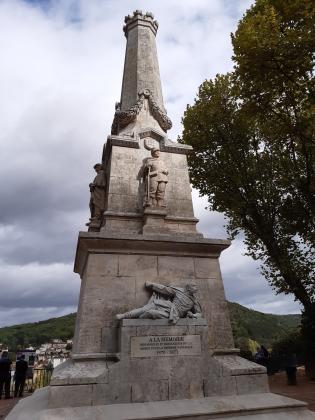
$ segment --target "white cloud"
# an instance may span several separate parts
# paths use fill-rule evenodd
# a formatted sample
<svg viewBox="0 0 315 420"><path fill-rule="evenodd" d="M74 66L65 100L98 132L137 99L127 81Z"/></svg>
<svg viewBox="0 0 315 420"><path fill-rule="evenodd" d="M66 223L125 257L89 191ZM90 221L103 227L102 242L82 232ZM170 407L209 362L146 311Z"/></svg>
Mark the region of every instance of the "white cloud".
<svg viewBox="0 0 315 420"><path fill-rule="evenodd" d="M241 239L236 239L227 250L224 251L220 259L222 274L224 281L227 299L231 301L235 301L252 309L269 313L281 314L296 313L300 313L300 306L295 302L291 296L282 295L276 295L269 285L264 277L260 274L258 262L253 261L251 258L245 255L246 249Z"/></svg>
<svg viewBox="0 0 315 420"><path fill-rule="evenodd" d="M0 221L1 287L5 289L8 298L0 301L0 325L46 318L74 310L78 296L79 280L72 272L78 229L84 229L88 216L88 184L93 176L93 164L100 160L103 144L110 131L115 102L119 100L125 47L125 40L122 30L124 16L136 9L152 10L160 24L157 41L165 104L173 123L169 136L175 140L181 132L181 119L187 103L192 103L198 88L204 79L232 69L230 33L236 29L238 20L251 3L250 0L229 1L225 0L172 0L166 3L152 0L106 0L65 0L28 2L20 0L3 0L0 4L0 38L1 48L0 87L1 128L0 133L0 176L1 216ZM257 272L255 264L249 259L241 256L242 246L235 242L222 256L222 268L228 298L268 311L287 312L293 307L289 299L276 297ZM207 200L198 198L198 192L193 192L196 216L200 218L199 230L212 237L226 238L223 215L204 210ZM235 288L235 277L239 287Z"/></svg>
<svg viewBox="0 0 315 420"><path fill-rule="evenodd" d="M80 282L79 277L73 273L73 264L58 263L48 264L30 263L22 265L11 264L7 264L1 261L0 270L0 278L3 279L3 289L6 291L0 295L0 307L5 308L17 307L24 308L30 307L37 308L41 308L44 306L61 308L65 306L70 306L76 303Z"/></svg>

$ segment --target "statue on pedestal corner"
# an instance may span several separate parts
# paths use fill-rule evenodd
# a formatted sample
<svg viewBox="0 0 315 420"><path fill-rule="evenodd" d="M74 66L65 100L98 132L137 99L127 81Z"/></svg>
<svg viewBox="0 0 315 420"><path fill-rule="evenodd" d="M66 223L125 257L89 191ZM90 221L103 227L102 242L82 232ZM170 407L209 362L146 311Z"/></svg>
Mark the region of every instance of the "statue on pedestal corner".
<svg viewBox="0 0 315 420"><path fill-rule="evenodd" d="M98 163L94 165L94 169L97 175L95 177L92 183L89 184L90 192L90 201L89 205L91 214L90 221L86 226L90 226L93 224L100 224L105 207L106 182L103 168L103 164Z"/></svg>
<svg viewBox="0 0 315 420"><path fill-rule="evenodd" d="M146 195L144 205L144 207L166 207L164 200L166 186L168 182L168 171L164 163L160 158L160 150L156 148L151 148L151 158L148 158L144 168L144 177L146 185Z"/></svg>

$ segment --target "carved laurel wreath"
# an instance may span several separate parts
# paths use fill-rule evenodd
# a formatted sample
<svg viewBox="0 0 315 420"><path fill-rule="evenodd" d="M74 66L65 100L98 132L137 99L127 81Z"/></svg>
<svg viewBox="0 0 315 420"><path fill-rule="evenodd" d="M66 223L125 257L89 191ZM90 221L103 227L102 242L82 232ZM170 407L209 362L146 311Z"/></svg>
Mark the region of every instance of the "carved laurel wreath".
<svg viewBox="0 0 315 420"><path fill-rule="evenodd" d="M118 130L123 128L135 120L136 117L140 112L144 104L145 99L148 99L149 107L153 117L155 118L160 126L165 132L172 127L172 123L170 119L164 111L159 107L157 103L154 99L150 90L147 89L138 93L139 97L135 105L128 110L124 111L120 111L120 105L118 105L115 113L114 118L112 125L111 134L116 135L118 134Z"/></svg>

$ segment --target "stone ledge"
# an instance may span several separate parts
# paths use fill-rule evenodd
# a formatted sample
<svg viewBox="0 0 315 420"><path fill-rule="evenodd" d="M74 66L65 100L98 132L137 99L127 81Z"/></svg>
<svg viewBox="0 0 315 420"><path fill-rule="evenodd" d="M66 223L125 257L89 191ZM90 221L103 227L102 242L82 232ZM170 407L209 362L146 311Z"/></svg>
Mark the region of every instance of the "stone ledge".
<svg viewBox="0 0 315 420"><path fill-rule="evenodd" d="M71 357L74 361L78 361L95 360L113 360L118 361L120 358L119 353L113 353L106 352L102 353L82 353L72 354Z"/></svg>
<svg viewBox="0 0 315 420"><path fill-rule="evenodd" d="M213 351L212 355L214 356L229 355L233 354L238 355L239 355L240 351L240 349L236 348L215 348Z"/></svg>
<svg viewBox="0 0 315 420"><path fill-rule="evenodd" d="M80 232L78 242L75 260L74 271L82 275L89 254L101 254L105 253L116 254L138 254L164 256L174 256L204 258L217 258L224 249L228 248L231 242L229 240L217 239L208 239L200 237L197 235L166 235L152 234L148 235L134 234L129 235L103 231L99 232Z"/></svg>
<svg viewBox="0 0 315 420"><path fill-rule="evenodd" d="M77 360L69 359L55 368L51 381L51 386L78 385L84 385L94 383L108 383L108 365L106 360L97 359L93 358L88 360L87 359L81 360Z"/></svg>
<svg viewBox="0 0 315 420"><path fill-rule="evenodd" d="M133 234L129 235L127 234L100 232L89 232L79 231L79 239L108 239L119 240L148 241L171 242L184 243L204 245L216 245L221 247L224 249L231 245L231 241L226 239L206 238L195 238L188 237L187 239L183 238L175 238L170 235L156 235L155 237L151 236L148 238L141 234Z"/></svg>
<svg viewBox="0 0 315 420"><path fill-rule="evenodd" d="M238 354L225 354L223 355L216 355L212 357L220 364L222 370L223 376L231 376L248 375L265 374L267 369L263 366L240 357Z"/></svg>
<svg viewBox="0 0 315 420"><path fill-rule="evenodd" d="M103 154L102 158L103 162L107 162L109 158L112 146L117 146L124 147L140 149L140 138L144 138L144 135L151 137L155 139L159 142L161 152L173 153L178 154L183 154L187 155L191 153L193 149L192 146L175 142L160 134L153 129L148 128L139 132L135 137L124 135L109 135L105 144L103 148Z"/></svg>
<svg viewBox="0 0 315 420"><path fill-rule="evenodd" d="M168 212L166 208L147 207L146 207L143 212L144 216L147 215L159 217L159 216L165 218Z"/></svg>
<svg viewBox="0 0 315 420"><path fill-rule="evenodd" d="M181 326L207 326L207 322L205 318L180 318L176 324L170 324L168 319L121 319L121 327L127 327L148 326L152 327L157 326L168 326L172 327Z"/></svg>
<svg viewBox="0 0 315 420"><path fill-rule="evenodd" d="M142 219L143 217L144 216L140 213L124 212L105 211L104 213L104 217L107 218L111 217L114 218L122 218L131 219L138 218Z"/></svg>

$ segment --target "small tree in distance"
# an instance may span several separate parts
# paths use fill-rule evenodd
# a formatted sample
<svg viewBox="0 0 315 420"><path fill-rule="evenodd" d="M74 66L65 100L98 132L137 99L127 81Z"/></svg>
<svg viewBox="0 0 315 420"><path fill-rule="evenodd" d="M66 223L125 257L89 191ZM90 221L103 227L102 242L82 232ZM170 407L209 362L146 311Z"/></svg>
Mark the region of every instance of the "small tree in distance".
<svg viewBox="0 0 315 420"><path fill-rule="evenodd" d="M194 105L188 106L183 119L184 129L181 141L194 146L194 153L189 158L192 185L199 189L201 195L208 196L210 209L222 212L227 216L229 236L234 239L240 231L244 233L248 255L262 262L262 271L277 293L291 294L303 305L302 330L310 355L315 355L315 127L314 117L315 103L314 65L315 43L315 13L314 2L310 0L256 0L255 4L245 14L232 38L235 65L234 71L225 75L219 75L213 80L206 80L200 87Z"/></svg>

